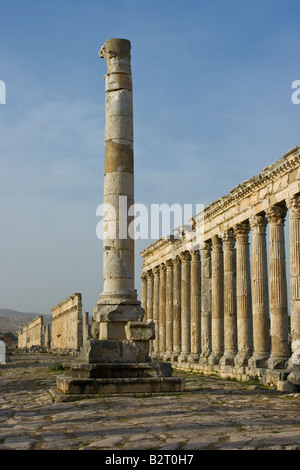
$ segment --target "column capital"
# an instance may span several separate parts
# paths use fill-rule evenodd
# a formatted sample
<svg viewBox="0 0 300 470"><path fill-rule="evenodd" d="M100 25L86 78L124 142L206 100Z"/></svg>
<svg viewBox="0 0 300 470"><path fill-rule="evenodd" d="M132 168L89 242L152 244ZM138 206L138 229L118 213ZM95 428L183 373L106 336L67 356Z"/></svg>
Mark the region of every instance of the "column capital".
<svg viewBox="0 0 300 470"><path fill-rule="evenodd" d="M266 215L259 214L251 216L249 220L250 226L253 232L257 234L261 234L262 235L266 233L266 229L268 221L267 220L265 216Z"/></svg>
<svg viewBox="0 0 300 470"><path fill-rule="evenodd" d="M200 253L198 249L194 250L190 250L190 254L192 258L192 261L199 261L200 259Z"/></svg>
<svg viewBox="0 0 300 470"><path fill-rule="evenodd" d="M152 271L153 271L154 275L157 276L159 274L160 270L160 265L158 265L154 267Z"/></svg>
<svg viewBox="0 0 300 470"><path fill-rule="evenodd" d="M168 259L167 261L166 259L165 266L166 264L166 269L174 268L173 267L173 259Z"/></svg>
<svg viewBox="0 0 300 470"><path fill-rule="evenodd" d="M213 251L222 251L222 240L220 236L214 235L212 238L212 245Z"/></svg>
<svg viewBox="0 0 300 470"><path fill-rule="evenodd" d="M177 267L181 264L181 260L179 256L175 256L177 257L173 258L172 263L173 261L173 266L176 267Z"/></svg>
<svg viewBox="0 0 300 470"><path fill-rule="evenodd" d="M236 242L239 243L248 243L248 239L250 228L249 222L247 221L245 221L245 222L237 224L233 227L234 233L236 238Z"/></svg>
<svg viewBox="0 0 300 470"><path fill-rule="evenodd" d="M290 217L296 218L300 217L300 194L295 194L293 195L288 197L286 201L286 202L289 212Z"/></svg>
<svg viewBox="0 0 300 470"><path fill-rule="evenodd" d="M212 242L211 240L207 240L202 243L200 248L202 252L205 251L211 251L212 247Z"/></svg>
<svg viewBox="0 0 300 470"><path fill-rule="evenodd" d="M145 274L146 278L149 279L153 277L153 273L152 270L148 270Z"/></svg>
<svg viewBox="0 0 300 470"><path fill-rule="evenodd" d="M226 249L233 249L235 244L235 235L233 229L228 229L222 233L222 238L225 250Z"/></svg>
<svg viewBox="0 0 300 470"><path fill-rule="evenodd" d="M287 211L287 207L285 206L275 206L275 205L265 210L268 219L270 224L283 224L286 216Z"/></svg>
<svg viewBox="0 0 300 470"><path fill-rule="evenodd" d="M140 277L142 280L147 278L147 273L146 272L142 272L142 273Z"/></svg>
<svg viewBox="0 0 300 470"><path fill-rule="evenodd" d="M188 264L190 262L191 258L190 252L189 251L185 251L180 253L180 258L183 264Z"/></svg>
<svg viewBox="0 0 300 470"><path fill-rule="evenodd" d="M161 263L159 266L160 272L165 272L166 271L166 267L165 263Z"/></svg>

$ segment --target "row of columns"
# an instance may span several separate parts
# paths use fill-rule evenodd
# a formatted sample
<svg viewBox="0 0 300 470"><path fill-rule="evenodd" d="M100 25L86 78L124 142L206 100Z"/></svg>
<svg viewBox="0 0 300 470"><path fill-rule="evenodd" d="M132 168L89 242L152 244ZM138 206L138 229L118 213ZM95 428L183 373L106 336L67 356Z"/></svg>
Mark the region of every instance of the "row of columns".
<svg viewBox="0 0 300 470"><path fill-rule="evenodd" d="M299 349L300 337L300 211L299 196L293 196L286 201L287 205L278 205L271 207L262 214L256 215L224 232L221 236L214 236L200 247L201 259L199 250L186 251L142 274L142 303L145 310L147 319L153 319L156 331L156 337L153 341L153 355L167 360L184 361L203 361L209 364L279 368L284 367L292 352ZM290 350L284 229L284 223L288 207L290 226L290 311L292 351ZM269 222L269 264L267 258L266 229ZM249 234L252 230L252 250L250 255Z"/></svg>

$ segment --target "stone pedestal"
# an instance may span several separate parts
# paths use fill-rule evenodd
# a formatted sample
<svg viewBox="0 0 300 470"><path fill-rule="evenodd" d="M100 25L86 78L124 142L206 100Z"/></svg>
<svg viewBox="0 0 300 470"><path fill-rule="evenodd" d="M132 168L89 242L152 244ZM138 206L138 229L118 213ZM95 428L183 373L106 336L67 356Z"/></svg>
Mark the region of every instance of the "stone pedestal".
<svg viewBox="0 0 300 470"><path fill-rule="evenodd" d="M81 394L114 393L132 393L175 392L184 390L184 379L173 377L171 364L152 361L149 355L150 341L154 341L155 352L158 352L158 314L159 310L158 297L153 302L153 317L156 321L143 320L145 313L138 300L134 284L134 240L130 228L133 218L128 215L128 208L134 204L132 82L131 76L130 41L123 39L110 39L102 46L99 55L107 61L105 108L106 117L105 128L105 158L103 238L104 242L103 267L104 286L100 298L94 310L91 331L92 338L85 341L77 360L63 364L67 375L57 377L57 387L62 393L76 397ZM158 285L154 276L154 294L158 289Z"/></svg>

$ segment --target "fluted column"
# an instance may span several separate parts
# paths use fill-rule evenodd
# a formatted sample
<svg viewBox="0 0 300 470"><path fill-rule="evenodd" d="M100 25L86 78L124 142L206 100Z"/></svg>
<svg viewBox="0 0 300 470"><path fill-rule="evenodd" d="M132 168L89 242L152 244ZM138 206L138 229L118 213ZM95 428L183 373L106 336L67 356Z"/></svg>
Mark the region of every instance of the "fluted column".
<svg viewBox="0 0 300 470"><path fill-rule="evenodd" d="M166 267L163 262L160 266L160 270L159 293L159 352L161 359L165 353L166 345Z"/></svg>
<svg viewBox="0 0 300 470"><path fill-rule="evenodd" d="M250 227L248 221L235 226L234 231L236 238L236 276L237 317L237 329L238 353L235 359L235 365L240 366L246 366L253 350L252 333L252 311L251 288L250 258L249 251L249 235Z"/></svg>
<svg viewBox="0 0 300 470"><path fill-rule="evenodd" d="M222 237L223 241L224 257L224 353L220 361L220 364L225 365L234 365L234 361L237 351L237 329L236 306L236 262L235 239L234 233L232 229L225 231Z"/></svg>
<svg viewBox="0 0 300 470"><path fill-rule="evenodd" d="M176 257L173 261L173 322L173 356L174 360L177 360L179 355L181 351L181 265L180 258Z"/></svg>
<svg viewBox="0 0 300 470"><path fill-rule="evenodd" d="M212 352L209 360L211 364L218 364L223 353L224 345L224 283L223 260L222 240L217 236L213 236L212 239Z"/></svg>
<svg viewBox="0 0 300 470"><path fill-rule="evenodd" d="M271 355L267 365L271 368L275 368L284 367L286 361L289 357L288 330L287 288L286 279L285 247L284 226L284 221L287 210L285 206L274 206L265 211L269 220L270 230L270 260L269 264L270 286L270 311L271 333Z"/></svg>
<svg viewBox="0 0 300 470"><path fill-rule="evenodd" d="M266 240L266 231L267 221L264 215L256 215L250 218L250 225L253 232L252 235L252 301L253 323L253 355L249 361L249 365L253 367L266 367L270 351L269 322L269 307L268 284L267 259Z"/></svg>
<svg viewBox="0 0 300 470"><path fill-rule="evenodd" d="M166 261L166 319L166 353L164 359L166 360L170 360L172 355L173 347L173 261L174 260L170 259Z"/></svg>
<svg viewBox="0 0 300 470"><path fill-rule="evenodd" d="M155 357L157 357L159 353L159 279L160 267L156 265L153 269L153 276L154 274L153 283L153 320L155 328L155 337L153 341L153 353Z"/></svg>
<svg viewBox="0 0 300 470"><path fill-rule="evenodd" d="M190 263L191 257L189 252L185 250L180 256L182 265L181 274L181 350L180 361L186 361L188 356L190 352Z"/></svg>
<svg viewBox="0 0 300 470"><path fill-rule="evenodd" d="M290 255L290 308L291 330L291 347L293 355L291 359L293 364L299 365L299 359L297 356L300 352L300 194L292 196L288 199L287 203L289 211Z"/></svg>
<svg viewBox="0 0 300 470"><path fill-rule="evenodd" d="M146 313L146 318L152 320L153 318L153 274L152 270L148 270L146 273L147 289L147 294Z"/></svg>
<svg viewBox="0 0 300 470"><path fill-rule="evenodd" d="M207 360L211 352L211 337L212 333L211 328L212 295L212 280L211 257L211 251L212 247L210 239L209 241L205 241L201 247L201 362L206 363Z"/></svg>
<svg viewBox="0 0 300 470"><path fill-rule="evenodd" d="M146 274L143 272L141 276L142 290L141 295L142 293L141 301L141 305L145 312L145 316L144 319L147 319L147 281Z"/></svg>
<svg viewBox="0 0 300 470"><path fill-rule="evenodd" d="M190 358L194 361L199 360L199 356L201 351L201 293L200 289L201 283L201 270L200 255L199 250L193 250L189 253L191 253L191 298L190 313L191 343L191 354Z"/></svg>

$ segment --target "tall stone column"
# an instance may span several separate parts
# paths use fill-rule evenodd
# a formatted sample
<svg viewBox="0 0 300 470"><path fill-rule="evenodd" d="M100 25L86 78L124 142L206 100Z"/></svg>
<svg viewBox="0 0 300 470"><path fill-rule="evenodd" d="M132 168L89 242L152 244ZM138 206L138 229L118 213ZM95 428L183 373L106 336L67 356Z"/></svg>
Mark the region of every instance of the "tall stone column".
<svg viewBox="0 0 300 470"><path fill-rule="evenodd" d="M212 296L212 281L211 258L211 253L212 245L210 240L204 242L201 247L201 362L206 363L209 356L211 352L211 337L212 333L211 328Z"/></svg>
<svg viewBox="0 0 300 470"><path fill-rule="evenodd" d="M190 352L190 274L190 261L191 257L189 252L185 250L180 256L182 265L181 274L181 354L179 360L183 362L183 361L187 361L188 356Z"/></svg>
<svg viewBox="0 0 300 470"><path fill-rule="evenodd" d="M201 283L201 268L200 255L199 250L191 250L191 273L190 277L191 291L190 303L191 301L190 310L190 318L191 340L191 354L190 358L194 361L198 361L200 356L201 348L201 293L200 289Z"/></svg>
<svg viewBox="0 0 300 470"><path fill-rule="evenodd" d="M252 231L252 299L253 325L253 354L248 363L250 367L266 367L270 352L269 319L269 307L268 284L266 233L267 220L264 215L256 215L250 218L250 224Z"/></svg>
<svg viewBox="0 0 300 470"><path fill-rule="evenodd" d="M153 276L154 274L153 283L153 320L155 328L155 337L153 340L153 353L155 358L158 358L159 352L159 283L160 267L156 265L153 269Z"/></svg>
<svg viewBox="0 0 300 470"><path fill-rule="evenodd" d="M160 266L160 271L159 294L159 354L162 359L166 349L166 267L163 262Z"/></svg>
<svg viewBox="0 0 300 470"><path fill-rule="evenodd" d="M218 364L224 349L224 281L223 258L222 240L217 236L213 236L212 239L212 352L209 361L212 364Z"/></svg>
<svg viewBox="0 0 300 470"><path fill-rule="evenodd" d="M246 366L253 351L252 332L252 310L251 287L250 257L249 250L249 235L250 227L248 221L235 226L234 231L236 239L236 269L237 315L237 327L238 349L238 353L235 359L235 366Z"/></svg>
<svg viewBox="0 0 300 470"><path fill-rule="evenodd" d="M83 343L86 341L88 341L90 336L89 319L89 314L88 312L84 312L83 317Z"/></svg>
<svg viewBox="0 0 300 470"><path fill-rule="evenodd" d="M181 352L181 264L180 259L178 256L173 259L173 321L173 358L176 362Z"/></svg>
<svg viewBox="0 0 300 470"><path fill-rule="evenodd" d="M225 365L234 365L234 361L237 351L237 324L236 301L236 262L235 239L234 233L232 229L225 231L222 237L223 241L224 257L224 353L220 361L220 364Z"/></svg>
<svg viewBox="0 0 300 470"><path fill-rule="evenodd" d="M134 285L134 240L130 224L134 221L128 215L128 206L132 206L134 199L133 168L133 136L132 91L130 56L130 42L125 39L111 39L106 41L99 54L107 63L105 103L106 120L105 125L105 167L104 190L104 215L103 220L104 236L103 273L104 277L103 290L94 312L93 319L92 338L85 342L75 360L63 364L66 374L57 378L57 388L71 398L80 394L92 394L96 396L100 393L126 394L134 392L161 393L180 391L184 390L184 380L173 377L171 364L152 361L149 352L150 341L155 337L154 325L158 333L158 280L156 274L154 281L153 317L157 324L150 320L143 321L144 311L137 299L137 295Z"/></svg>
<svg viewBox="0 0 300 470"><path fill-rule="evenodd" d="M174 260L170 259L166 261L166 319L166 349L165 360L171 360L173 348L173 261Z"/></svg>
<svg viewBox="0 0 300 470"><path fill-rule="evenodd" d="M300 194L288 198L287 203L289 211L289 218L290 250L290 302L291 336L291 348L292 350L291 365L300 367Z"/></svg>
<svg viewBox="0 0 300 470"><path fill-rule="evenodd" d="M128 208L134 204L134 176L133 153L133 113L131 67L131 48L130 41L123 39L110 39L104 44L99 53L100 57L105 58L107 65L107 73L105 77L105 126L104 203L104 211L103 224L105 231L103 235L104 239L103 270L103 289L94 311L92 329L94 338L106 340L113 339L122 340L126 338L125 325L128 321L137 321L143 319L144 311L140 306L134 284L134 238L129 235L128 228L133 219L128 216Z"/></svg>
<svg viewBox="0 0 300 470"><path fill-rule="evenodd" d="M269 220L270 232L270 260L269 264L270 286L270 311L271 333L271 355L267 365L271 368L284 368L285 364L289 357L288 330L287 286L286 281L285 246L284 227L284 221L287 210L285 206L274 206L265 211Z"/></svg>

